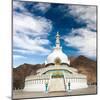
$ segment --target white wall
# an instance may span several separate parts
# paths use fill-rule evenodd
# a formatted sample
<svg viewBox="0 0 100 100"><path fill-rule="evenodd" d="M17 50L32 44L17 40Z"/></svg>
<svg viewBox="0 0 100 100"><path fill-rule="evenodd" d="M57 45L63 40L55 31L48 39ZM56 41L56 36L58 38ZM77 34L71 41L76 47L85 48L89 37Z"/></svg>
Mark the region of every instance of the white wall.
<svg viewBox="0 0 100 100"><path fill-rule="evenodd" d="M45 83L49 82L47 81L49 80L33 80L35 81L31 80L33 81L26 81L25 84L24 91L33 91L38 92L45 91Z"/></svg>
<svg viewBox="0 0 100 100"><path fill-rule="evenodd" d="M65 79L66 85L67 90L68 88L68 83L70 80L70 89L74 90L74 89L87 88L88 87L87 82L87 80L85 79Z"/></svg>
<svg viewBox="0 0 100 100"><path fill-rule="evenodd" d="M31 84L26 86L25 85L24 91L33 91L38 92L45 91L45 84Z"/></svg>
<svg viewBox="0 0 100 100"><path fill-rule="evenodd" d="M35 91L36 92L45 91L45 83L49 80L36 80L32 81L29 81L25 82L25 86L24 91ZM88 87L87 82L87 80L85 79L66 79L65 82L67 91L69 88L68 83L70 80L70 88L71 90L83 88L87 88ZM58 86L58 88L59 88L59 87Z"/></svg>

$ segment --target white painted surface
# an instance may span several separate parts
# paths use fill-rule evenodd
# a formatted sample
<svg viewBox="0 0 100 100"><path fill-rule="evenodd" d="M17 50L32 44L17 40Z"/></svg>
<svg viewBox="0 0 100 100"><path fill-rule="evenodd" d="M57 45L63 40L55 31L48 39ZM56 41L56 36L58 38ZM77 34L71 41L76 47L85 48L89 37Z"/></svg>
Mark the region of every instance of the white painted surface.
<svg viewBox="0 0 100 100"><path fill-rule="evenodd" d="M50 85L48 91L48 92L57 91L65 91L64 81L63 78L52 78L50 81Z"/></svg>
<svg viewBox="0 0 100 100"><path fill-rule="evenodd" d="M50 63L55 63L55 60L58 56L61 60L61 63L65 63L70 64L70 62L67 56L65 56L67 55L63 53L61 48L57 49L55 48L51 54L47 57L47 61L45 62Z"/></svg>
<svg viewBox="0 0 100 100"><path fill-rule="evenodd" d="M48 60L44 62L49 63L55 63L55 59L58 58L60 58L61 62L61 63L65 63L70 64L70 60L69 62L67 55L66 57L66 54L63 53L62 48L61 46L60 48L60 37L59 32L57 32L56 39L56 46L51 54L48 55L47 59Z"/></svg>
<svg viewBox="0 0 100 100"><path fill-rule="evenodd" d="M87 88L89 86L85 83L73 82L71 83L70 84L70 88L71 90L83 88ZM69 89L68 84L67 82L66 86L67 85L66 89L68 90Z"/></svg>
<svg viewBox="0 0 100 100"><path fill-rule="evenodd" d="M42 84L41 81L40 81L33 83L33 81L30 81L26 83L25 81L25 86L24 91L37 91L35 92L45 91L45 85L48 81L48 86L49 92L54 91L65 91L64 81L63 78L51 78L49 81L43 80ZM70 80L70 88L71 90L83 88L87 88L88 87L87 82L87 80L85 79L80 79L82 80L78 79L65 79L66 88L67 92L69 88L68 83Z"/></svg>
<svg viewBox="0 0 100 100"><path fill-rule="evenodd" d="M37 91L35 92L45 91L45 84L28 84L30 85L25 86L24 91Z"/></svg>

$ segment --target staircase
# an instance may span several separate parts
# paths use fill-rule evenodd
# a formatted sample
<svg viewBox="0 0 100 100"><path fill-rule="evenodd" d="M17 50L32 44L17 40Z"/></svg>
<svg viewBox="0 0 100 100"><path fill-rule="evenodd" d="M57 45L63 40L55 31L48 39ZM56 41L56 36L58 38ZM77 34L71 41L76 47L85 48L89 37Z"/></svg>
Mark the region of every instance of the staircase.
<svg viewBox="0 0 100 100"><path fill-rule="evenodd" d="M48 90L48 92L59 91L65 91L65 89L64 78L51 78L50 83Z"/></svg>

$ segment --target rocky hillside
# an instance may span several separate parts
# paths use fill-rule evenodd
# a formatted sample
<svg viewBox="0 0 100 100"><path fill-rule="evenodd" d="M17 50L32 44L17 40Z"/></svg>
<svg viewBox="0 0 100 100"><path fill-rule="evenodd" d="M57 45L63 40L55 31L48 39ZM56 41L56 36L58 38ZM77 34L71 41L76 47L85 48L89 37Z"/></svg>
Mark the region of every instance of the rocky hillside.
<svg viewBox="0 0 100 100"><path fill-rule="evenodd" d="M88 58L83 56L80 56L75 58L71 57L70 61L71 59L71 67L77 68L78 69L78 73L81 73L87 75L88 81L88 83L93 83L91 84L96 83L96 61L94 61ZM28 64L24 64L17 67L18 68L13 68L13 89L23 88L24 86L25 77L32 74L35 75L37 70L46 66L43 64L38 64L34 65Z"/></svg>
<svg viewBox="0 0 100 100"><path fill-rule="evenodd" d="M34 65L28 64L24 64L17 67L18 68L13 68L13 89L17 88L16 89L21 88L25 87L24 86L25 77L32 74L35 75L37 70L44 67L44 64L38 64Z"/></svg>
<svg viewBox="0 0 100 100"><path fill-rule="evenodd" d="M80 56L78 57L75 59L75 58L71 60L71 66L79 70L78 71L78 72L87 76L88 82L89 83L93 83L91 84L96 83L96 72L97 74L96 69L97 71L96 61L95 61L83 56Z"/></svg>

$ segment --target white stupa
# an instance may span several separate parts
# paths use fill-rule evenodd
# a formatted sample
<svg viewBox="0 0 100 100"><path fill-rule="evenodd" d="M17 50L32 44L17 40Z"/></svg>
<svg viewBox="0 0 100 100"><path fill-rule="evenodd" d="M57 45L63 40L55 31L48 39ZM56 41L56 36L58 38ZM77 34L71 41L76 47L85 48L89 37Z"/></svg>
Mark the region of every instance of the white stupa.
<svg viewBox="0 0 100 100"><path fill-rule="evenodd" d="M58 32L57 31L56 40L56 46L51 54L48 55L47 60L46 62L45 60L46 64L53 63L55 63L55 59L58 58L60 59L62 63L65 63L70 64L70 60L69 62L67 55L63 53L62 48L61 46L60 48L60 36Z"/></svg>
<svg viewBox="0 0 100 100"><path fill-rule="evenodd" d="M56 45L53 51L48 56L45 62L45 66L47 67L43 68L42 68L38 70L37 69L37 74L35 75L31 75L26 77L25 82L24 92L25 91L29 91L42 92L46 92L44 91L48 92L61 91L67 91L77 89L83 88L87 88L88 87L87 82L87 77L85 75L81 74L78 73L77 69L74 68L70 66L70 62L66 54L64 54L61 47L60 46L60 37L59 33L57 33L56 38Z"/></svg>

